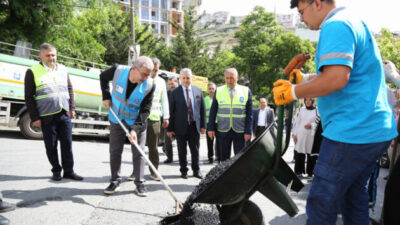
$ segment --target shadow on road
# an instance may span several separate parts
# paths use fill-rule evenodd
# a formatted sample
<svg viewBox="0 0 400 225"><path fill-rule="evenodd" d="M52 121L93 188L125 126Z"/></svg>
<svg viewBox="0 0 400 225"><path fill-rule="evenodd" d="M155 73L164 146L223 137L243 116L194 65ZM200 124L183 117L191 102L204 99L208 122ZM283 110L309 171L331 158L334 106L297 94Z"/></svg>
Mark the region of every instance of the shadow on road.
<svg viewBox="0 0 400 225"><path fill-rule="evenodd" d="M107 136L95 135L73 135L73 141L84 142L89 142L104 143L108 143L109 141L108 137ZM0 136L1 138L20 139L24 139L28 140L27 138L23 136L21 132L18 130L0 130Z"/></svg>
<svg viewBox="0 0 400 225"><path fill-rule="evenodd" d="M0 174L0 181L12 181L31 180L38 180L42 179L52 183L60 183L77 182L70 179L63 179L60 181L55 181L51 180L51 176L37 176L39 177L31 176L24 176L6 175ZM105 176L101 177L84 177L84 180L80 183L102 183L107 184L109 181L109 176Z"/></svg>
<svg viewBox="0 0 400 225"><path fill-rule="evenodd" d="M82 198L77 196L85 195L83 196L93 195L104 196L103 189L88 189L66 188L62 188L53 187L36 190L5 190L1 193L5 196L10 199L20 199L21 201L17 202L17 208L36 208L47 205L47 202L52 201L70 201L75 203L84 204L91 206L91 207L105 210L118 211L127 213L140 214L150 216L161 217L156 215L141 212L112 208L102 207L98 207L87 202ZM120 195L127 194L131 194L131 191L123 191L116 194Z"/></svg>
<svg viewBox="0 0 400 225"><path fill-rule="evenodd" d="M17 131L5 130L0 130L0 137L3 138L21 139L27 139L20 133L22 132Z"/></svg>

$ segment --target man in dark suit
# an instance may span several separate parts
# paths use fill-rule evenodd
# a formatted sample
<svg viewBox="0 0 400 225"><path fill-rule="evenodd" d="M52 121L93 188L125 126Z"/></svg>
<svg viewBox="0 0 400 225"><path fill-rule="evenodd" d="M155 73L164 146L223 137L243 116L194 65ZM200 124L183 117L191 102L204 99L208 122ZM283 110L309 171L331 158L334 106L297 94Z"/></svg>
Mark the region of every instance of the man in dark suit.
<svg viewBox="0 0 400 225"><path fill-rule="evenodd" d="M168 129L168 135L171 139L175 135L178 147L178 152L181 176L182 178L187 179L187 162L186 158L187 152L187 142L191 153L193 176L202 179L202 175L199 166L199 157L200 133L204 134L206 130L205 109L204 97L200 88L191 84L192 78L192 71L188 68L183 68L180 73L180 77L181 85L172 91L170 101L170 123Z"/></svg>
<svg viewBox="0 0 400 225"><path fill-rule="evenodd" d="M163 162L166 163L172 163L173 161L173 152L172 141L168 136L166 131L165 133L163 149L164 153L167 155L167 159ZM170 101L172 91L179 85L178 77L176 76L172 76L168 78L168 85L170 89L167 92L168 98L170 103L171 99Z"/></svg>
<svg viewBox="0 0 400 225"><path fill-rule="evenodd" d="M254 120L253 127L253 134L255 137L259 135L264 129L274 122L274 111L267 106L268 102L267 102L266 98L260 98L259 103L260 104L260 108L253 111L253 122Z"/></svg>

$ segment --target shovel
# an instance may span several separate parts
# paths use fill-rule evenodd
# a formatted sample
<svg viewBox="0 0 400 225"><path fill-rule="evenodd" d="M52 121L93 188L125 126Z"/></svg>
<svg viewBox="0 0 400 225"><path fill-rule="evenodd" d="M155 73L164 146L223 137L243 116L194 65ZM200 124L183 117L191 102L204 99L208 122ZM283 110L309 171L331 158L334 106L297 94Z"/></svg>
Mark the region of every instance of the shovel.
<svg viewBox="0 0 400 225"><path fill-rule="evenodd" d="M150 167L154 172L160 180L171 196L174 199L175 203L175 214L179 214L183 207L183 206L182 202L179 201L171 189L165 181L161 175L151 162L143 151L137 143L136 141L131 141L131 137L132 137L127 129L120 120L115 113L111 107L109 109L111 113L112 113L119 124L125 132L127 137L129 137L130 143L135 146L135 147L143 157Z"/></svg>

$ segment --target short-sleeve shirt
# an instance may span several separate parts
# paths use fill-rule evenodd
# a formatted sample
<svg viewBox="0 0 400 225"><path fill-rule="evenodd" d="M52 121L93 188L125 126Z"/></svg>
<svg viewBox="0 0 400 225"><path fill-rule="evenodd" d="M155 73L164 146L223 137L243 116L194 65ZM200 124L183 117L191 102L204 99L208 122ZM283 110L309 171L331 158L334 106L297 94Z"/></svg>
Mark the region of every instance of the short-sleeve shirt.
<svg viewBox="0 0 400 225"><path fill-rule="evenodd" d="M318 103L323 129L323 136L332 140L345 143L357 144L376 143L390 140L397 136L396 124L388 103L385 83L384 74L380 52L373 36L366 25L362 20L355 18L343 7L331 11L325 19L322 25L316 55L316 63L317 75L322 71L324 66L333 65L342 65L351 68L350 78L346 86L342 89L327 96L318 98Z"/></svg>

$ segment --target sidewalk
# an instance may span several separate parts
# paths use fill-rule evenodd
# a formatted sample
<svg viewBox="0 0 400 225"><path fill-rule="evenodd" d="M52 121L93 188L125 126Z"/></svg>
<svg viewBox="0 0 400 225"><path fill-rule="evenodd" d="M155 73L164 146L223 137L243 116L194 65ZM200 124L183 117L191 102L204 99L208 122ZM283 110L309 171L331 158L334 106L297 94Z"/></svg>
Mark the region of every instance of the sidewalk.
<svg viewBox="0 0 400 225"><path fill-rule="evenodd" d="M156 224L164 217L174 212L175 202L165 189L161 182L150 180L148 166L145 170L146 186L149 196L144 198L137 196L134 192L135 187L132 181L124 181L117 193L107 197L102 193L109 183L110 174L108 144L107 140L88 138L74 137L73 146L76 172L84 177L84 181L80 182L64 179L59 182L50 180L51 173L49 164L46 156L43 142L38 140L26 140L17 132L6 132L0 131L0 190L5 201L17 204L17 210L0 214L11 220L11 224L65 225L76 224L139 224ZM259 193L254 194L251 198L261 209L263 213L265 224L279 225L304 224L306 219L305 210L306 199L310 184L306 184L300 193L289 192L300 210L296 217L291 218L279 208ZM184 202L194 188L200 180L191 176L193 172L189 169L189 179L185 180L180 177L179 167L176 146L174 146L174 164L162 164L166 158L160 147L160 164L159 171L179 199ZM133 170L130 147L126 143L124 150L121 174L126 177L130 175ZM387 173L387 169L382 169L378 182L378 189L377 215L380 215L380 210L382 203L384 183L383 178ZM207 152L205 136L201 137L200 159L201 163L207 160ZM293 146L290 146L284 157L286 161L290 162L293 156ZM213 166L206 164L200 164L201 172L205 175ZM341 220L336 224L342 224Z"/></svg>

